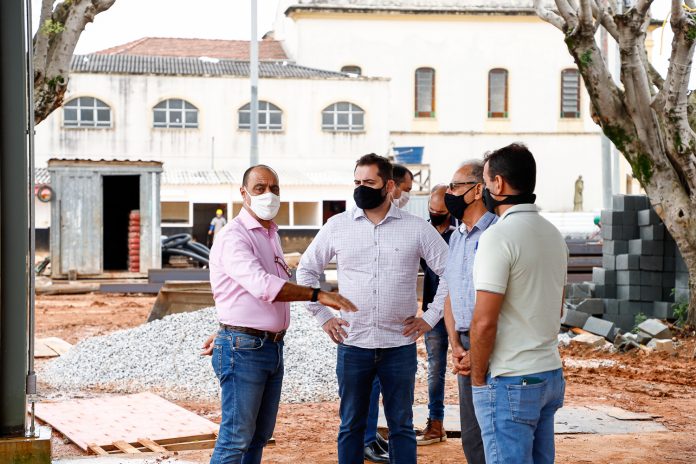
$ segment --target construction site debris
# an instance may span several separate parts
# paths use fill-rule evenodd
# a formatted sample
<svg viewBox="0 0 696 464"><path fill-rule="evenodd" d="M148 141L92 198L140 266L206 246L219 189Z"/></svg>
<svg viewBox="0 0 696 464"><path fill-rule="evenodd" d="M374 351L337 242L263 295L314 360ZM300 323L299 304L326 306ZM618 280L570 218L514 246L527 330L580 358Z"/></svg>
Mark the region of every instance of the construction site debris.
<svg viewBox="0 0 696 464"><path fill-rule="evenodd" d="M673 343L671 339L667 340L661 339L652 339L647 345L648 348L652 349L657 352L664 352L671 355L676 354L676 350Z"/></svg>
<svg viewBox="0 0 696 464"><path fill-rule="evenodd" d="M569 341L572 343L577 343L590 346L599 348L603 346L606 342L604 338L600 336L589 333L584 333L586 334L581 334L574 337Z"/></svg>
<svg viewBox="0 0 696 464"><path fill-rule="evenodd" d="M648 319L637 326L638 330L654 338L659 339L671 339L673 335L672 334L668 326L667 326L657 319Z"/></svg>

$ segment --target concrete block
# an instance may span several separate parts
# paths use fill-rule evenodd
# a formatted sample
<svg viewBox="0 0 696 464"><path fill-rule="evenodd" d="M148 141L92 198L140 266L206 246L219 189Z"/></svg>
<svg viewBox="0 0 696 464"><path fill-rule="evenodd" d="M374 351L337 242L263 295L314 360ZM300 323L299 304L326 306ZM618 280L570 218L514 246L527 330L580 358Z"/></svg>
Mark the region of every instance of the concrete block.
<svg viewBox="0 0 696 464"><path fill-rule="evenodd" d="M617 288L617 298L623 300L630 300L639 301L641 298L641 286L630 286L618 285Z"/></svg>
<svg viewBox="0 0 696 464"><path fill-rule="evenodd" d="M680 253L677 247L675 254L675 270L678 272L688 272L688 268Z"/></svg>
<svg viewBox="0 0 696 464"><path fill-rule="evenodd" d="M663 257L663 271L666 272L675 272L675 258L673 257Z"/></svg>
<svg viewBox="0 0 696 464"><path fill-rule="evenodd" d="M665 240L664 251L664 256L671 257L675 257L676 253L676 244L673 242Z"/></svg>
<svg viewBox="0 0 696 464"><path fill-rule="evenodd" d="M662 292L662 301L670 302L673 303L674 301L674 288L672 287L663 287Z"/></svg>
<svg viewBox="0 0 696 464"><path fill-rule="evenodd" d="M664 340L652 339L647 345L647 347L652 349L658 352L663 352L671 355L676 354L676 350L673 343L671 339L669 340Z"/></svg>
<svg viewBox="0 0 696 464"><path fill-rule="evenodd" d="M640 271L640 285L649 286L662 287L662 273L653 271Z"/></svg>
<svg viewBox="0 0 696 464"><path fill-rule="evenodd" d="M639 227L639 233L640 239L647 240L664 240L665 230L664 225L649 225Z"/></svg>
<svg viewBox="0 0 696 464"><path fill-rule="evenodd" d="M603 254L616 255L624 254L628 253L628 241L624 240L604 240L603 245Z"/></svg>
<svg viewBox="0 0 696 464"><path fill-rule="evenodd" d="M657 339L672 339L672 334L669 328L658 319L649 319L638 325L638 329L643 332Z"/></svg>
<svg viewBox="0 0 696 464"><path fill-rule="evenodd" d="M622 240L624 236L623 229L623 225L616 225L614 226L602 226L601 231L601 237L605 240Z"/></svg>
<svg viewBox="0 0 696 464"><path fill-rule="evenodd" d="M604 337L592 334L584 333L572 338L570 341L571 344L579 344L597 348L605 345L606 341Z"/></svg>
<svg viewBox="0 0 696 464"><path fill-rule="evenodd" d="M639 263L639 267L641 270L652 271L662 271L663 267L663 257L659 256L640 256Z"/></svg>
<svg viewBox="0 0 696 464"><path fill-rule="evenodd" d="M629 240L638 238L639 236L638 228L634 225L623 225L622 227L621 240Z"/></svg>
<svg viewBox="0 0 696 464"><path fill-rule="evenodd" d="M618 195L613 195L612 202L612 209L615 210L630 211L634 211L649 208L649 201L646 195L620 195L616 194Z"/></svg>
<svg viewBox="0 0 696 464"><path fill-rule="evenodd" d="M673 288L675 287L676 279L676 274L672 272L661 272L663 273L658 273L660 274L662 279L662 284L660 284L664 287Z"/></svg>
<svg viewBox="0 0 696 464"><path fill-rule="evenodd" d="M661 241L634 239L629 241L628 249L629 254L642 255L647 255L651 256L662 255L664 250L664 243Z"/></svg>
<svg viewBox="0 0 696 464"><path fill-rule="evenodd" d="M640 311L639 305L636 304L638 303L633 301L622 299L617 299L619 306L619 315L629 315L632 317Z"/></svg>
<svg viewBox="0 0 696 464"><path fill-rule="evenodd" d="M567 309L561 319L561 325L568 327L577 327L582 328L585 324L587 320L590 316L587 313L571 309Z"/></svg>
<svg viewBox="0 0 696 464"><path fill-rule="evenodd" d="M653 305L653 317L660 319L673 319L673 309L672 307L674 303L666 301L656 301Z"/></svg>
<svg viewBox="0 0 696 464"><path fill-rule="evenodd" d="M637 225L637 221L636 216L634 211L602 210L600 220L602 227L606 226L619 225Z"/></svg>
<svg viewBox="0 0 696 464"><path fill-rule="evenodd" d="M576 310L586 313L590 315L602 315L604 312L604 304L602 299L598 298L589 298L580 303L576 308Z"/></svg>
<svg viewBox="0 0 696 464"><path fill-rule="evenodd" d="M660 301L662 297L662 287L646 286L640 286L640 300L647 302L651 302Z"/></svg>
<svg viewBox="0 0 696 464"><path fill-rule="evenodd" d="M653 209L645 209L637 212L637 223L639 226L656 225L661 223L660 219Z"/></svg>
<svg viewBox="0 0 696 464"><path fill-rule="evenodd" d="M586 283L573 283L571 292L574 299L583 299L591 298L592 294L593 286Z"/></svg>
<svg viewBox="0 0 696 464"><path fill-rule="evenodd" d="M627 203L625 197L625 195L617 194L612 196L612 209L615 210L625 211L627 208L626 209Z"/></svg>
<svg viewBox="0 0 696 464"><path fill-rule="evenodd" d="M687 289L679 288L675 288L674 293L674 301L678 303L685 302L689 301L689 290Z"/></svg>
<svg viewBox="0 0 696 464"><path fill-rule="evenodd" d="M610 337L615 327L614 323L610 321L594 317L589 317L585 324L583 328L584 330L596 335L606 338Z"/></svg>
<svg viewBox="0 0 696 464"><path fill-rule="evenodd" d="M604 314L607 315L618 315L619 313L619 300L618 300L611 298L607 298L603 300L604 304Z"/></svg>
<svg viewBox="0 0 696 464"><path fill-rule="evenodd" d="M618 285L632 285L637 286L641 284L641 271L635 270L621 270L616 272L616 279Z"/></svg>
<svg viewBox="0 0 696 464"><path fill-rule="evenodd" d="M602 258L602 267L606 270L615 270L616 268L616 257L612 255L610 255L604 254Z"/></svg>
<svg viewBox="0 0 696 464"><path fill-rule="evenodd" d="M617 279L616 271L613 271L602 268L595 267L593 270L593 282L598 285L605 285L603 286L612 285L616 285Z"/></svg>
<svg viewBox="0 0 696 464"><path fill-rule="evenodd" d="M616 270L636 270L640 269L641 256L628 254L624 254L616 256Z"/></svg>
<svg viewBox="0 0 696 464"><path fill-rule="evenodd" d="M685 272L677 272L676 274L675 272L674 287L677 288L681 288L688 289L689 285L689 274Z"/></svg>
<svg viewBox="0 0 696 464"><path fill-rule="evenodd" d="M639 330L638 330L636 334L635 335L635 341L640 344L645 345L653 338L651 336Z"/></svg>

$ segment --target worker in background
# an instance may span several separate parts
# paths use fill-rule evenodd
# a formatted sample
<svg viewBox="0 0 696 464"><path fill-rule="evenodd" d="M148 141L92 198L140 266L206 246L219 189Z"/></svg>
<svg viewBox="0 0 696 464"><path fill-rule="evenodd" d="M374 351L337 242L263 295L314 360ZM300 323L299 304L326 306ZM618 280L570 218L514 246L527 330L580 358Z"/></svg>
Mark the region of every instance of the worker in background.
<svg viewBox="0 0 696 464"><path fill-rule="evenodd" d="M212 237L213 244L218 233L227 223L227 221L223 215L223 209L216 209L216 215L211 221L208 232L208 235Z"/></svg>
<svg viewBox="0 0 696 464"><path fill-rule="evenodd" d="M285 261L278 234L278 227L273 221L280 207L280 190L277 173L268 166L258 165L250 168L243 174L243 185L240 189L243 200L243 210L219 233L210 253L210 280L220 327L216 335L212 335L204 342L202 355L212 355L212 364L221 386L222 418L211 464L260 464L264 447L273 434L280 398L284 371L283 356L283 339L290 321L289 301L311 301L349 313L357 309L352 303L337 293L324 292L317 288L298 285L288 282L291 274Z"/></svg>
<svg viewBox="0 0 696 464"><path fill-rule="evenodd" d="M427 445L447 440L447 436L443 424L445 410L444 401L448 346L448 336L443 318L424 337L428 360L428 392L429 400L428 407L429 413L425 429L416 434L417 445ZM429 222L438 232L445 242L449 243L450 237L458 224L458 220L450 214L446 207L445 201L446 185L442 184L435 186L432 190L428 202ZM421 267L424 272L422 311L426 312L433 301L439 285L439 276L429 268L425 262L421 259Z"/></svg>
<svg viewBox="0 0 696 464"><path fill-rule="evenodd" d="M392 193L393 204L398 208L404 208L410 199L410 193L412 189L414 176L410 170L404 166L399 164L393 164L393 178L395 187Z"/></svg>
<svg viewBox="0 0 696 464"><path fill-rule="evenodd" d="M564 238L555 226L541 216L535 203L536 164L532 153L523 145L511 144L485 156L483 201L488 211L499 215L500 219L481 236L474 266L476 300L471 329L471 378L475 411L482 433L487 463L552 464L555 457L554 430L554 414L563 405L565 386L557 339L563 302L563 293L567 272L568 250Z"/></svg>
<svg viewBox="0 0 696 464"><path fill-rule="evenodd" d="M462 447L468 464L486 464L484 449L480 428L476 416L473 403L469 361L470 339L470 328L474 310L475 294L473 283L473 271L479 240L486 230L496 222L497 218L494 214L487 212L482 200L483 190L483 163L479 160L466 161L454 174L445 196L445 205L452 216L460 219L461 224L449 239L449 254L445 274L449 294L445 302L444 319L452 350L453 369L458 381L459 409Z"/></svg>

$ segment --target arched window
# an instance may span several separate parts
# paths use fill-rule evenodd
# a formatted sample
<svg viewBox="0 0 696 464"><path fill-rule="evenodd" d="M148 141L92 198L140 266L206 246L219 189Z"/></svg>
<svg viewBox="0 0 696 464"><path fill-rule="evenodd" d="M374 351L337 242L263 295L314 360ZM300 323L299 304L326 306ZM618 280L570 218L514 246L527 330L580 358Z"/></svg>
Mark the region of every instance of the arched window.
<svg viewBox="0 0 696 464"><path fill-rule="evenodd" d="M343 73L352 74L357 76L361 76L362 72L361 67L354 65L346 65L341 68L341 72Z"/></svg>
<svg viewBox="0 0 696 464"><path fill-rule="evenodd" d="M110 128L112 124L111 109L105 102L93 97L77 97L64 104L63 111L63 127L90 128Z"/></svg>
<svg viewBox="0 0 696 464"><path fill-rule="evenodd" d="M567 69L562 71L561 76L561 118L580 118L580 76L577 69Z"/></svg>
<svg viewBox="0 0 696 464"><path fill-rule="evenodd" d="M282 112L279 107L266 101L258 101L258 129L264 131L275 131L282 130ZM251 112L250 107L250 102L239 109L239 129L250 129Z"/></svg>
<svg viewBox="0 0 696 464"><path fill-rule="evenodd" d="M504 69L493 69L489 71L488 82L488 118L508 118L508 71Z"/></svg>
<svg viewBox="0 0 696 464"><path fill-rule="evenodd" d="M181 99L167 99L157 104L153 109L153 126L156 128L198 128L198 110L193 104Z"/></svg>
<svg viewBox="0 0 696 464"><path fill-rule="evenodd" d="M347 102L337 102L325 108L322 112L322 129L326 131L360 131L364 130L364 110L355 104Z"/></svg>
<svg viewBox="0 0 696 464"><path fill-rule="evenodd" d="M415 117L424 118L435 118L435 70L431 68L418 68L415 73Z"/></svg>

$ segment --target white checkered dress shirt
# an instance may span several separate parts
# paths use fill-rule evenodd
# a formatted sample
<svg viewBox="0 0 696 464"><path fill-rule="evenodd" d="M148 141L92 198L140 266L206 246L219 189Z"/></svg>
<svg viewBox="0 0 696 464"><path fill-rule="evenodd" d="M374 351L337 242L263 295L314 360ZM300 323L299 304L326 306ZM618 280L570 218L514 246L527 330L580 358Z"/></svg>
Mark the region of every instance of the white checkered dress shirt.
<svg viewBox="0 0 696 464"><path fill-rule="evenodd" d="M339 291L359 308L358 312L341 312L341 317L351 325L345 329L349 336L343 342L348 345L369 349L397 347L413 343L413 339L402 335L404 321L409 317L416 315L418 307L416 289L420 258L424 259L429 267L439 276L443 274L447 259L448 247L436 229L424 220L392 205L386 217L377 226L369 221L362 210L357 207L332 217L320 231L302 257L297 273L297 284L315 287L319 287L319 277L331 259L336 257ZM433 328L442 317L444 301L448 291L446 283L441 284L423 319ZM335 316L332 310L318 303L307 303L307 308L322 325Z"/></svg>

